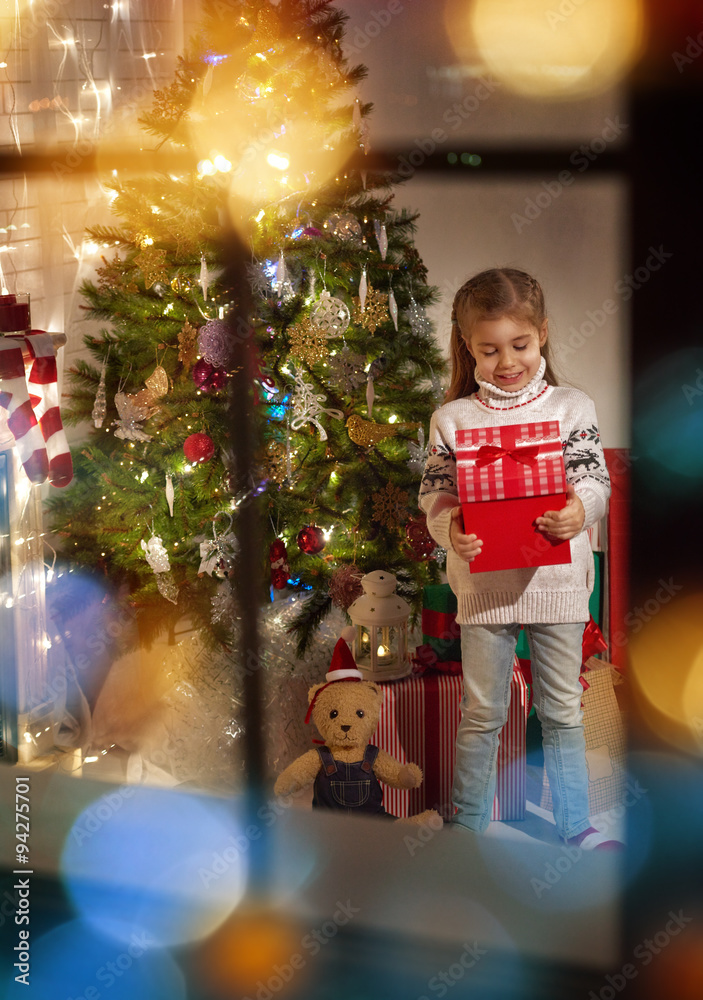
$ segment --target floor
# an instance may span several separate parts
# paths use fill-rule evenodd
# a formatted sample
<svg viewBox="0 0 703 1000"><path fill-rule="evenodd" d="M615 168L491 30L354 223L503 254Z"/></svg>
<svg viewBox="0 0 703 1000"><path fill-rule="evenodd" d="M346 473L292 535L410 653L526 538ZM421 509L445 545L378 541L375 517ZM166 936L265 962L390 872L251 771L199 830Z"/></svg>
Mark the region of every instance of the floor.
<svg viewBox="0 0 703 1000"><path fill-rule="evenodd" d="M55 750L53 754L35 760L28 766L31 771L50 770L63 774L116 784L141 784L159 787L175 787L177 783L170 774L146 760L138 753L130 753L118 747L91 752L89 756L83 758L79 749ZM541 768L528 766L528 796L525 820L517 822L492 822L485 836L516 843L540 842L558 847L561 842L556 832L552 813L530 800L530 795L536 798L535 790L541 789ZM599 831L613 839L626 842L625 809L616 808L591 817L592 823ZM311 792L309 797L302 799L296 803L297 808L306 809L310 807Z"/></svg>

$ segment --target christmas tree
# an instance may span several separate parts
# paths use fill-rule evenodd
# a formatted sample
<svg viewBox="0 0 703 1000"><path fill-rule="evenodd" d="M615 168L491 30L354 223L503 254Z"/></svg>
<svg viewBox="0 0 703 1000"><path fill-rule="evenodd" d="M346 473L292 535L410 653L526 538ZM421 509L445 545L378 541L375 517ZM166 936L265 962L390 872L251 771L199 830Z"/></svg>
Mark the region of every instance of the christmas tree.
<svg viewBox="0 0 703 1000"><path fill-rule="evenodd" d="M370 106L355 96L365 67L348 65L342 52L346 15L325 0L218 0L204 4L204 22L169 87L155 93L152 108L140 117L141 145L151 144L160 164L148 177L111 172L108 182L119 224L92 228L89 237L112 248L92 281L82 287L89 315L106 325L84 340L94 363L80 361L72 370L68 422L93 420L94 428L75 461L75 484L51 503L54 526L70 559L128 587L144 639L185 617L216 642L227 643L231 605L225 576L237 571L237 511L243 497L232 494L235 474L227 417L233 339L242 334L256 345L255 377L249 390L260 441L257 470L247 494L259 498L266 538L261 557L261 594L296 587L310 592L294 622L302 653L333 604L345 609L360 592L360 575L379 568L397 574L400 592L418 609L423 585L438 577L437 560L416 503L429 417L440 400L441 361L424 308L434 296L413 241L415 216L393 208L393 178L368 168ZM223 226L234 227L252 254L246 270L254 307L242 331L226 321L235 304L224 280Z"/></svg>

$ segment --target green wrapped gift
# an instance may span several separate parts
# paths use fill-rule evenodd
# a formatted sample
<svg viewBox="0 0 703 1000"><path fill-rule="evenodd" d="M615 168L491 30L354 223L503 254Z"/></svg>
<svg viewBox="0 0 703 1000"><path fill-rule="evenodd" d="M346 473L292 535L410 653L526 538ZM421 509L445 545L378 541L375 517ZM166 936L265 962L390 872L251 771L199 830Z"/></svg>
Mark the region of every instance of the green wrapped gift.
<svg viewBox="0 0 703 1000"><path fill-rule="evenodd" d="M456 624L457 601L455 596L448 584L425 585L423 593L422 630L424 644L431 646L440 662L461 661L460 627Z"/></svg>

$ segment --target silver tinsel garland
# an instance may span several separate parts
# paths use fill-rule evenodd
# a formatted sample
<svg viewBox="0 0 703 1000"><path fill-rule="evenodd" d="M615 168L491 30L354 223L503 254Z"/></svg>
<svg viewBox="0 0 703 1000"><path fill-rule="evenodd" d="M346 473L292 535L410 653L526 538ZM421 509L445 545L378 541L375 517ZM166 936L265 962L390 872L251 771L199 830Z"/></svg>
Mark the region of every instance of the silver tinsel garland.
<svg viewBox="0 0 703 1000"><path fill-rule="evenodd" d="M313 684L324 681L336 642L347 623L343 611L334 608L319 628L312 647L302 660L295 658L296 638L286 631L307 595L294 595L264 606L259 617L260 645L258 659L248 658L234 640L235 655L206 649L196 631L178 643L164 663L164 671L170 684L163 701L163 722L169 735L166 745L153 753L143 750L144 759L165 771L178 783L186 782L207 789L237 791L244 785L243 730L243 696L245 672L254 669L263 670L263 718L266 778L271 782L290 762L313 746L312 739L318 736L314 726L303 724L308 705L307 692Z"/></svg>

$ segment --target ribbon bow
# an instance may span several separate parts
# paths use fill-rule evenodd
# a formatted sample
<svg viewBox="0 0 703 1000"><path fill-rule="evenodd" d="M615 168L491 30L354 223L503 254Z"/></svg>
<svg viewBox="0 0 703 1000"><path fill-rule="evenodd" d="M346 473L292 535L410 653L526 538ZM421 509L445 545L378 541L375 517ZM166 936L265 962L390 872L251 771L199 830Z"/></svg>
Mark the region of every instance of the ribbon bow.
<svg viewBox="0 0 703 1000"><path fill-rule="evenodd" d="M515 461L534 467L537 463L540 450L540 445L525 445L512 448L506 448L490 445L483 445L477 450L476 467L482 467L492 463L506 456L511 458Z"/></svg>

